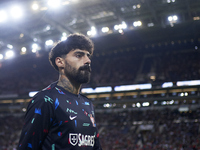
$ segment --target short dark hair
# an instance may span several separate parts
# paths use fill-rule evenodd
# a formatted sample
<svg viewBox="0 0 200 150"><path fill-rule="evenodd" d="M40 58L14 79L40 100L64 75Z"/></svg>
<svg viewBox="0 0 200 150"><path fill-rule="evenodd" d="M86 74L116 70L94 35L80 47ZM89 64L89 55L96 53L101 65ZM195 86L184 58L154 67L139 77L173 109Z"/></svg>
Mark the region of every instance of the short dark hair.
<svg viewBox="0 0 200 150"><path fill-rule="evenodd" d="M52 66L58 71L58 67L55 62L55 60L57 57L61 57L67 54L72 50L78 49L82 50L86 50L91 54L92 54L94 49L94 45L92 41L89 38L82 34L76 33L68 36L66 40L58 42L56 46L52 48L50 52L49 53L49 60Z"/></svg>

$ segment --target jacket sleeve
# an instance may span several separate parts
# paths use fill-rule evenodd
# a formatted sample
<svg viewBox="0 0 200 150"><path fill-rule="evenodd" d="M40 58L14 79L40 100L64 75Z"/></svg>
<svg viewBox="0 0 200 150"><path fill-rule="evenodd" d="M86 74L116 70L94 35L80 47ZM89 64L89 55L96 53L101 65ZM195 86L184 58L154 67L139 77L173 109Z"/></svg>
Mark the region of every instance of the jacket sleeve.
<svg viewBox="0 0 200 150"><path fill-rule="evenodd" d="M43 142L49 131L54 114L54 104L53 99L49 97L50 96L44 94L44 92L39 92L29 103L25 117L24 125L22 130L21 135L17 149L20 150L30 150L28 149L34 150L32 149L37 150L41 149L42 145Z"/></svg>

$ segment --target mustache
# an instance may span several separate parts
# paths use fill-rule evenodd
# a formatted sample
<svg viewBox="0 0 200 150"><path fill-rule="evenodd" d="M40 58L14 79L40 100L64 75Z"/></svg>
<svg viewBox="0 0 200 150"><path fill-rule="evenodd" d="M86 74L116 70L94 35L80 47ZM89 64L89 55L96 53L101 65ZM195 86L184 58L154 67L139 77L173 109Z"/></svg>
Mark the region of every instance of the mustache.
<svg viewBox="0 0 200 150"><path fill-rule="evenodd" d="M78 69L81 70L85 70L91 72L92 70L90 65L89 64L87 65L82 66Z"/></svg>

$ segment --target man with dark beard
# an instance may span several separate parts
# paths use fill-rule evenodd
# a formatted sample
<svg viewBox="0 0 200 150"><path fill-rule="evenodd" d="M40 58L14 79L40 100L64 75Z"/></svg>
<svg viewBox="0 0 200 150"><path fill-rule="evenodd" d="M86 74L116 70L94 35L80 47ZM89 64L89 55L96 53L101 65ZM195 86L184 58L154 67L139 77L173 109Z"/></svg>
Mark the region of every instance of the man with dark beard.
<svg viewBox="0 0 200 150"><path fill-rule="evenodd" d="M99 134L97 130L94 115L94 110L91 101L86 97L80 94L81 84L89 82L91 71L90 63L91 64L90 56L92 55L94 47L92 41L84 35L78 34L73 34L68 37L66 41L59 42L49 53L49 59L51 64L59 73L59 79L57 82L53 83L43 90L37 93L29 103L25 117L25 121L18 147L18 150L91 150L102 150L99 141Z"/></svg>

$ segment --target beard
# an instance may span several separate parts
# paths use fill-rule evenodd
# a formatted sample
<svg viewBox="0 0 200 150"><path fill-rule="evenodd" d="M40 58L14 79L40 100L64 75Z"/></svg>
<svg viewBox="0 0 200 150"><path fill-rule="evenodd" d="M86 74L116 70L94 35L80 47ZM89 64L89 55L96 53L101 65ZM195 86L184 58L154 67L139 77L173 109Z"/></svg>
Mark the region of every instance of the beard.
<svg viewBox="0 0 200 150"><path fill-rule="evenodd" d="M66 67L64 71L66 76L70 79L68 80L74 81L81 84L84 83L88 83L90 81L91 71L91 66L90 68L89 64L87 64L83 66L82 66L77 69L73 67L66 61L65 60L66 66Z"/></svg>

